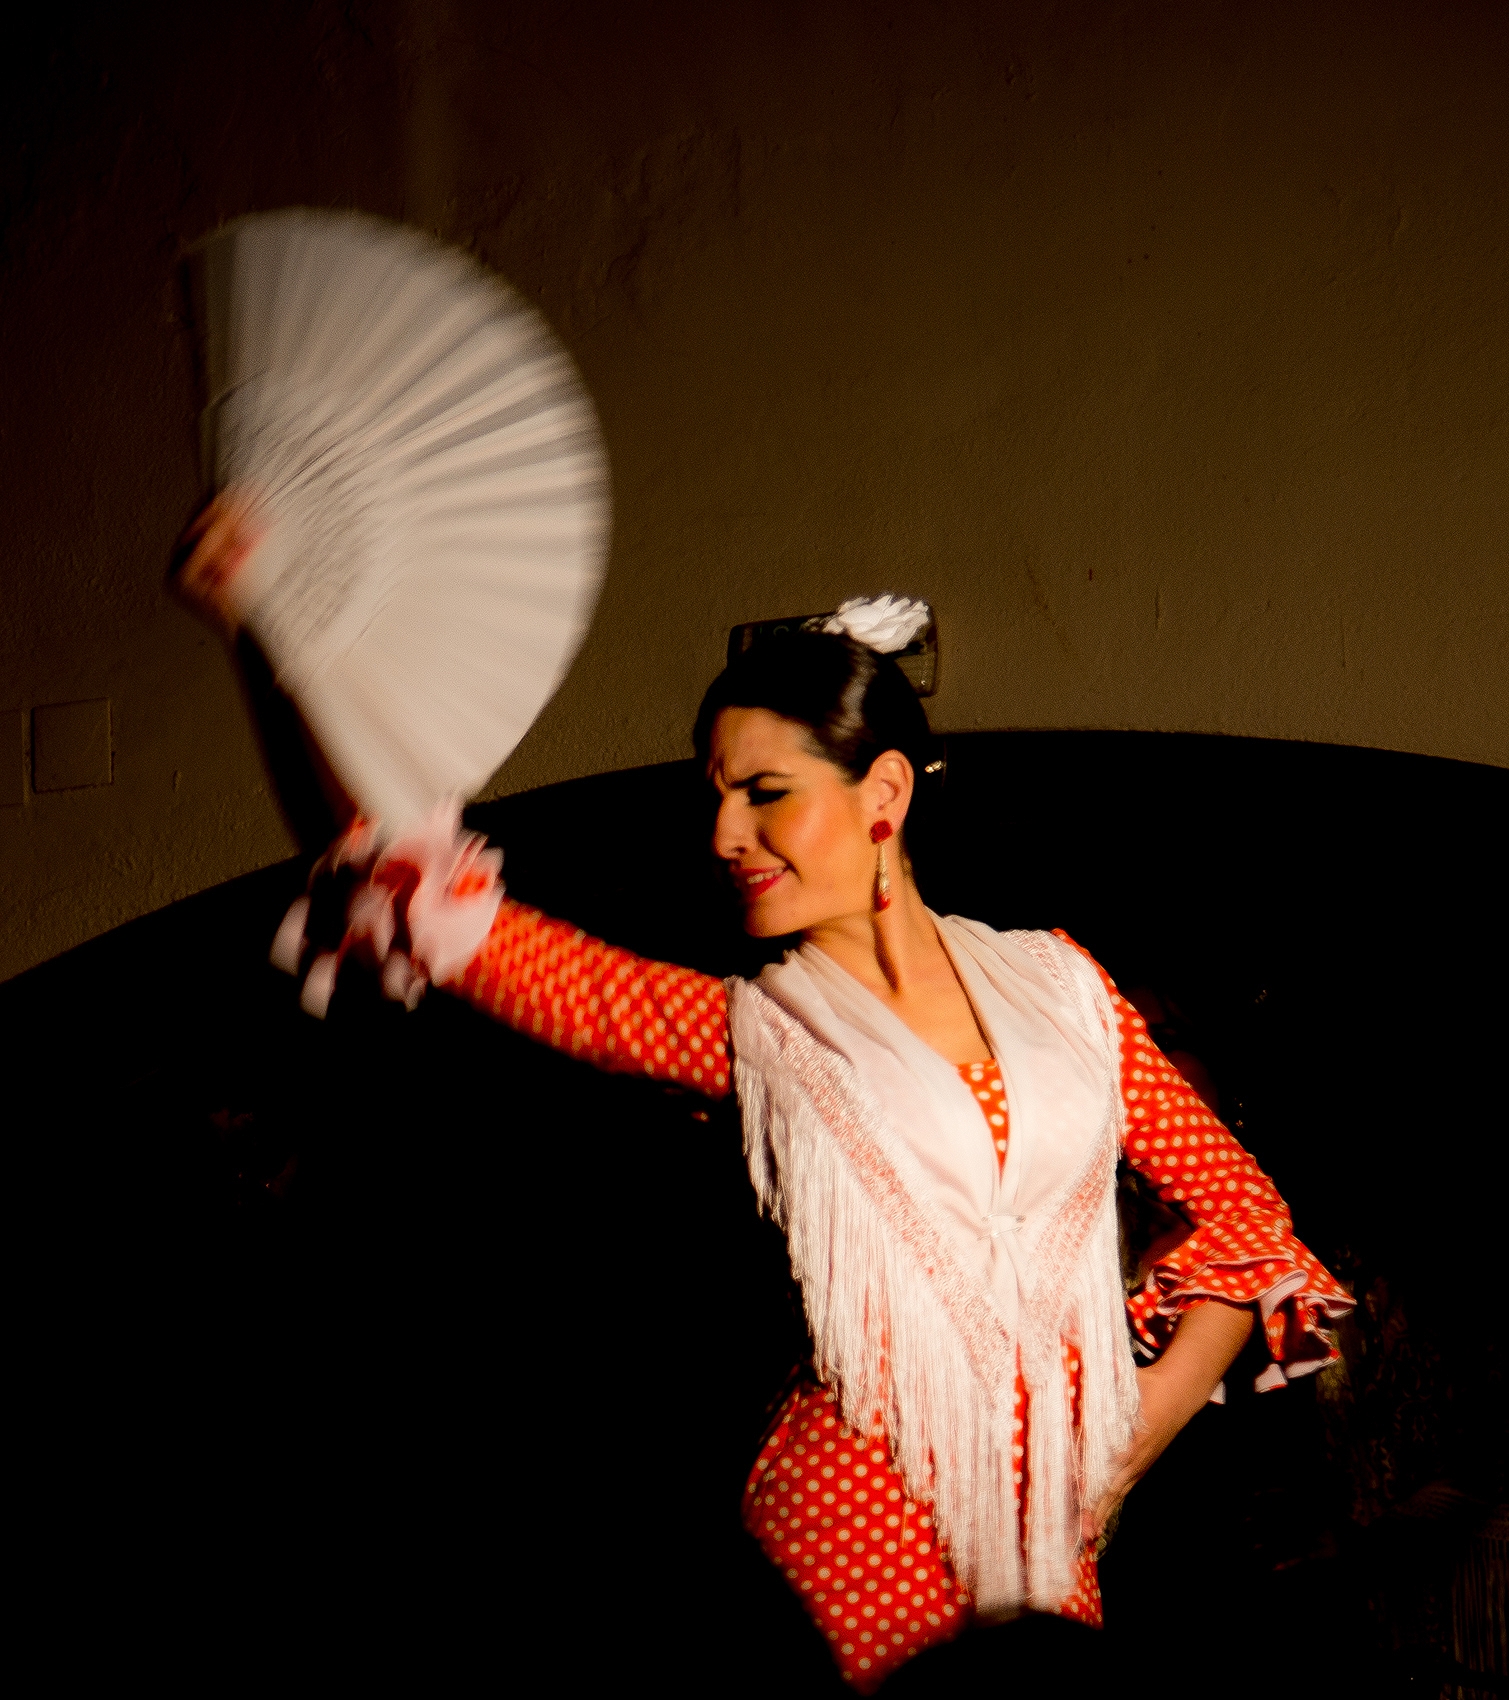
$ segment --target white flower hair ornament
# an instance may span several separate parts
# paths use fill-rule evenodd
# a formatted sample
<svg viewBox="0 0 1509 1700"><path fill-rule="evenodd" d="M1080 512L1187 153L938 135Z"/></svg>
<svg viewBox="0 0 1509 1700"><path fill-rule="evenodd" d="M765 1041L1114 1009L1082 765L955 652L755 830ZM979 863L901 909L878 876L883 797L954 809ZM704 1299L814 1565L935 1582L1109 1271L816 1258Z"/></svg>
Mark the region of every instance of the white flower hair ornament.
<svg viewBox="0 0 1509 1700"><path fill-rule="evenodd" d="M876 597L857 597L846 601L821 625L822 632L847 636L881 653L890 654L903 650L926 629L932 618L932 610L925 601L908 599L893 593Z"/></svg>

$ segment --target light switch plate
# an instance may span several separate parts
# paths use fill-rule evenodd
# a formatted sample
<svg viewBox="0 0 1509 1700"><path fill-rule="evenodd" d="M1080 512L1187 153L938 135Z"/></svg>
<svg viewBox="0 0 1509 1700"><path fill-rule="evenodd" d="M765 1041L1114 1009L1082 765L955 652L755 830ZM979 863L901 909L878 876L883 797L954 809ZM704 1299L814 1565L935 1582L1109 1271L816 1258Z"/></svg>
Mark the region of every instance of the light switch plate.
<svg viewBox="0 0 1509 1700"><path fill-rule="evenodd" d="M40 793L110 784L112 780L112 755L109 699L40 706L32 711L32 776L34 789Z"/></svg>

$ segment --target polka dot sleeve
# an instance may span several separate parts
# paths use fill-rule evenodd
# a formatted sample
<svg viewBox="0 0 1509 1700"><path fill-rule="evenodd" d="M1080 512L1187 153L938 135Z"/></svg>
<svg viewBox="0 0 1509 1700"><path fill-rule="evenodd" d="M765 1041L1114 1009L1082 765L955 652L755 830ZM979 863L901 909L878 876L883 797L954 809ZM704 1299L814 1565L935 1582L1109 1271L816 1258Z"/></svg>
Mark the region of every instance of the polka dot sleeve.
<svg viewBox="0 0 1509 1700"><path fill-rule="evenodd" d="M1338 1355L1322 1325L1349 1312L1354 1300L1294 1235L1289 1210L1273 1183L1176 1070L1149 1036L1143 1019L1095 963L1109 994L1118 1020L1126 1160L1154 1186L1160 1199L1177 1207L1194 1226L1188 1237L1154 1263L1143 1286L1127 1303L1138 1343L1151 1355L1166 1346L1181 1313L1193 1303L1209 1299L1258 1307L1271 1361L1257 1383L1265 1388L1319 1369Z"/></svg>
<svg viewBox="0 0 1509 1700"><path fill-rule="evenodd" d="M726 990L721 981L688 968L643 958L505 898L488 937L451 989L494 1018L607 1071L630 1073L681 1085L715 1099L727 1096L731 1083Z"/></svg>

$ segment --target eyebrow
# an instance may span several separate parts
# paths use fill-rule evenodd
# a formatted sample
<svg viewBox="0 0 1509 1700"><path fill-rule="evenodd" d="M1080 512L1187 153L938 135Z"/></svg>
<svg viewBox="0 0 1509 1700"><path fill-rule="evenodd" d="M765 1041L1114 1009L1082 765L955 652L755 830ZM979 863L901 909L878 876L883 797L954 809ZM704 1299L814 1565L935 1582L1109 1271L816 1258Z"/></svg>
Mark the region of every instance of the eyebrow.
<svg viewBox="0 0 1509 1700"><path fill-rule="evenodd" d="M735 791L749 788L766 779L794 779L794 773L769 770L762 770L742 779L724 781L729 791Z"/></svg>

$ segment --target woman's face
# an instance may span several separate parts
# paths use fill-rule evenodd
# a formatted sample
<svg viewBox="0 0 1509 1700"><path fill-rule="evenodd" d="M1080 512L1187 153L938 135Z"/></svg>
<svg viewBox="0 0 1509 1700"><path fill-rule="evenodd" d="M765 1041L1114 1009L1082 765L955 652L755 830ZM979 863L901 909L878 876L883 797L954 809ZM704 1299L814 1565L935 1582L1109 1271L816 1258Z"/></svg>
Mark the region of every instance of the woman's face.
<svg viewBox="0 0 1509 1700"><path fill-rule="evenodd" d="M770 937L799 932L852 915L868 915L872 909L877 856L870 828L882 817L899 829L910 797L911 767L897 751L882 756L859 783L814 750L806 727L763 709L729 708L719 713L712 731L708 772L721 797L713 841L714 852L726 862L743 903L745 931L756 937ZM894 842L890 853L892 879L901 877Z"/></svg>

